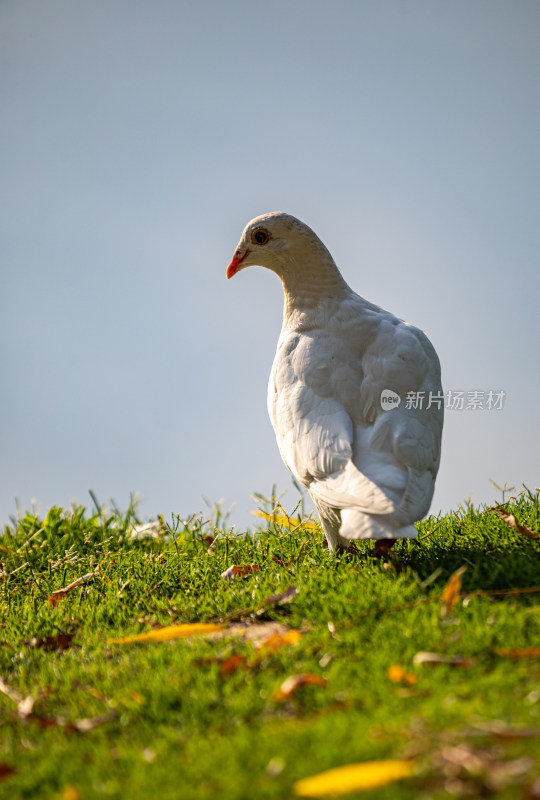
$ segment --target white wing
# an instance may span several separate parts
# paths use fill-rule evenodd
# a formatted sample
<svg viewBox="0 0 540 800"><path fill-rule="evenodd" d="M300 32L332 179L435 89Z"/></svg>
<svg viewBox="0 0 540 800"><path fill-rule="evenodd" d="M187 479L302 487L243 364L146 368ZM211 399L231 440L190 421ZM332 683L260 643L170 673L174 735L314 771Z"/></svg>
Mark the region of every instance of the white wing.
<svg viewBox="0 0 540 800"><path fill-rule="evenodd" d="M329 505L340 508L351 507L371 513L388 514L395 508L391 499L369 478L358 470L353 462L354 425L352 419L338 399L331 397L323 385L318 386L320 393L309 386L305 380L312 376L311 384L324 384L329 356L322 346L314 347L312 340L306 344L297 335L280 341L270 380L268 402L270 415L283 460L299 481L309 489L311 494ZM306 356L305 349L309 350L311 358ZM303 369L298 368L299 362L303 363Z"/></svg>
<svg viewBox="0 0 540 800"><path fill-rule="evenodd" d="M424 515L429 507L439 460L442 412L434 402L428 410L429 392L434 399L441 392L439 363L433 347L422 332L355 296L338 315L330 319L325 329L304 334L284 331L280 339L269 385L269 410L282 457L289 468L315 498L334 508L359 510L372 514L394 514L405 524ZM400 407L384 412L380 401L382 389L391 389L401 397ZM423 408L407 407L407 392L424 392Z"/></svg>

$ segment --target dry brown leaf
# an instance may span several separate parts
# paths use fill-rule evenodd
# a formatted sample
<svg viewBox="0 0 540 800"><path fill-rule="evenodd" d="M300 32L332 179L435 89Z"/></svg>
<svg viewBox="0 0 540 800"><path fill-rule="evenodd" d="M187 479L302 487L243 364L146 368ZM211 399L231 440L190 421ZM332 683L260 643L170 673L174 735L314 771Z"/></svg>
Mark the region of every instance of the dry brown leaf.
<svg viewBox="0 0 540 800"><path fill-rule="evenodd" d="M235 578L244 577L261 570L258 564L249 564L247 565L232 565L220 575L224 579L228 579L231 584Z"/></svg>
<svg viewBox="0 0 540 800"><path fill-rule="evenodd" d="M473 735L478 735L478 733L491 735L503 741L510 741L515 739L532 738L536 738L540 733L540 729L536 728L512 728L506 723L499 720L492 720L483 722L475 723L474 728Z"/></svg>
<svg viewBox="0 0 540 800"><path fill-rule="evenodd" d="M113 638L108 638L107 644L127 644L135 642L152 641L161 642L219 632L223 630L222 626L214 623L190 623L163 627L132 636Z"/></svg>
<svg viewBox="0 0 540 800"><path fill-rule="evenodd" d="M23 720L38 723L42 728L60 727L68 731L86 732L106 722L116 719L118 716L118 712L114 710L90 719L83 719L72 722L57 716L47 716L34 711L35 698L30 695L25 697L16 690L11 688L0 677L0 691L6 695L17 707L17 715Z"/></svg>
<svg viewBox="0 0 540 800"><path fill-rule="evenodd" d="M394 683L410 685L417 683L417 677L412 673L407 672L404 668L399 665L391 665L387 671L388 678Z"/></svg>
<svg viewBox="0 0 540 800"><path fill-rule="evenodd" d="M261 651L273 653L282 647L288 645L295 645L302 639L302 633L298 630L292 629L283 634L277 633L271 634L268 638L261 642L258 646Z"/></svg>
<svg viewBox="0 0 540 800"><path fill-rule="evenodd" d="M410 775L414 767L413 762L400 760L381 760L354 764L332 769L314 776L297 781L293 787L296 795L303 797L321 797L329 795L338 795L358 791L374 789L403 778Z"/></svg>
<svg viewBox="0 0 540 800"><path fill-rule="evenodd" d="M62 652L70 647L74 637L74 633L60 633L52 635L47 635L33 638L25 641L25 643L28 647L35 648L40 648L49 651L58 651Z"/></svg>
<svg viewBox="0 0 540 800"><path fill-rule="evenodd" d="M238 654L233 654L227 657L213 657L200 659L193 665L198 668L203 665L210 664L218 664L222 676L232 674L240 669L251 669L261 664L260 659L251 660L249 661L245 656Z"/></svg>
<svg viewBox="0 0 540 800"><path fill-rule="evenodd" d="M515 779L519 778L529 772L534 765L533 759L527 756L506 761L501 759L500 753L494 750L475 748L462 744L445 746L434 756L434 761L447 777L459 780L465 779L469 776L481 781L483 791L478 793L491 795L515 784Z"/></svg>
<svg viewBox="0 0 540 800"><path fill-rule="evenodd" d="M517 520L515 516L511 514L502 507L501 506L497 506L492 509L511 527L511 528L525 537L535 539L540 538L540 534L536 533L529 528L523 525Z"/></svg>
<svg viewBox="0 0 540 800"><path fill-rule="evenodd" d="M275 700L282 702L290 699L296 692L300 688L307 685L316 685L326 687L327 681L322 677L312 673L300 673L288 677L275 692L273 696Z"/></svg>
<svg viewBox="0 0 540 800"><path fill-rule="evenodd" d="M464 745L449 745L442 748L438 755L442 761L465 770L472 774L480 774L488 768L489 764L489 754L482 751L476 750Z"/></svg>
<svg viewBox="0 0 540 800"><path fill-rule="evenodd" d="M53 592L48 599L49 604L55 608L63 598L74 589L94 579L98 572L97 569L95 572L89 573L78 578L67 586Z"/></svg>
<svg viewBox="0 0 540 800"><path fill-rule="evenodd" d="M462 576L467 567L464 565L454 572L449 579L441 595L441 612L442 616L449 616L457 602L461 590L462 580Z"/></svg>
<svg viewBox="0 0 540 800"><path fill-rule="evenodd" d="M219 660L221 675L227 675L231 674L241 669L247 669L253 666L256 666L257 662L248 663L247 659L243 656L238 654L234 654L225 659Z"/></svg>
<svg viewBox="0 0 540 800"><path fill-rule="evenodd" d="M239 636L245 641L249 641L256 647L258 647L273 634L277 634L281 635L286 633L291 629L282 623L277 621L271 621L261 622L251 619L229 624L222 632L222 637Z"/></svg>
<svg viewBox="0 0 540 800"><path fill-rule="evenodd" d="M249 622L232 624L223 631L222 636L241 636L245 641L249 641L258 649L263 652L274 652L284 646L297 644L302 639L302 632L296 629L291 629L279 622L271 621L272 622L257 623Z"/></svg>
<svg viewBox="0 0 540 800"><path fill-rule="evenodd" d="M4 762L0 762L0 780L3 780L8 777L16 773L17 772L16 768Z"/></svg>
<svg viewBox="0 0 540 800"><path fill-rule="evenodd" d="M515 659L540 657L540 647L532 647L528 648L523 648L507 649L495 648L495 653L502 657L511 658Z"/></svg>
<svg viewBox="0 0 540 800"><path fill-rule="evenodd" d="M419 651L421 652L416 653L413 659L413 663L415 666L426 663L435 664L445 664L460 667L467 667L474 666L476 663L474 659L470 659L460 655L448 655L439 653Z"/></svg>

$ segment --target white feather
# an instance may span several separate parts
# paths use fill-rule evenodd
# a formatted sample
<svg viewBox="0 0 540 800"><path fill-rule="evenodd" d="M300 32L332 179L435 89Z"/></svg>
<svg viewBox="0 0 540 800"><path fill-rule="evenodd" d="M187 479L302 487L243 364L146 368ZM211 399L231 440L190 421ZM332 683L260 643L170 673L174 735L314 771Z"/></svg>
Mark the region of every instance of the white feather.
<svg viewBox="0 0 540 800"><path fill-rule="evenodd" d="M443 415L440 365L434 349L424 333L357 295L344 281L327 249L309 227L287 214L276 212L253 219L244 231L237 250L242 269L255 263L276 271L283 283L285 295L284 319L268 387L268 408L282 458L295 476L308 489L319 512L330 547L345 545L353 538L395 538L416 536L413 523L427 514L431 501L439 462ZM382 390L390 390L402 398L398 407L385 411L381 404ZM423 393L423 407L407 407L407 393ZM252 232L261 228L268 232L269 240L261 246L253 240Z"/></svg>

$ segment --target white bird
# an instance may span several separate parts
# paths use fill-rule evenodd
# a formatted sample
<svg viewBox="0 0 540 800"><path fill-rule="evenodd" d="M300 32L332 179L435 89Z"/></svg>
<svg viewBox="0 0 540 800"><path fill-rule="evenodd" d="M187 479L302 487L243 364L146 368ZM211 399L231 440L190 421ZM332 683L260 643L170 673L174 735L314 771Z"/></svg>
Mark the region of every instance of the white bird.
<svg viewBox="0 0 540 800"><path fill-rule="evenodd" d="M348 548L351 539L376 539L374 555L384 555L398 538L412 538L418 534L413 523L426 515L431 504L439 461L444 408L439 359L425 333L356 294L346 283L326 246L306 224L285 212L271 212L252 219L245 228L226 274L228 279L247 266L259 265L274 271L282 281L284 292L283 324L269 381L268 408L282 458L297 480L307 488L317 509L330 548Z"/></svg>

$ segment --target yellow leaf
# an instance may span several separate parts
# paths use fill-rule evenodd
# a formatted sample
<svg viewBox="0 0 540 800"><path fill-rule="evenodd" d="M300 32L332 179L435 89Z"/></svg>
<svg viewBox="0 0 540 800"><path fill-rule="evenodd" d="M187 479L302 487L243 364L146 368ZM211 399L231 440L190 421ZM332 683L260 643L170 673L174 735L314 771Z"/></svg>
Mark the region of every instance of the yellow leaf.
<svg viewBox="0 0 540 800"><path fill-rule="evenodd" d="M441 612L443 616L448 616L452 611L458 599L462 583L461 577L466 569L466 564L457 570L452 574L445 587L441 596L442 607L441 608Z"/></svg>
<svg viewBox="0 0 540 800"><path fill-rule="evenodd" d="M417 681L417 677L412 673L408 673L404 668L399 665L393 665L388 668L387 673L388 678L394 683L401 683L411 685L415 684Z"/></svg>
<svg viewBox="0 0 540 800"><path fill-rule="evenodd" d="M259 648L271 652L275 652L283 646L296 644L302 639L302 633L296 629L292 629L283 634L277 633L273 633L259 644Z"/></svg>
<svg viewBox="0 0 540 800"><path fill-rule="evenodd" d="M320 797L328 795L338 795L356 791L374 789L408 776L412 771L414 766L413 762L401 760L382 760L376 761L352 764L327 771L311 777L300 780L293 785L296 795L303 797Z"/></svg>
<svg viewBox="0 0 540 800"><path fill-rule="evenodd" d="M80 800L81 796L79 790L75 787L71 785L66 785L62 790L60 796L63 800Z"/></svg>
<svg viewBox="0 0 540 800"><path fill-rule="evenodd" d="M308 529L316 529L319 527L317 523L305 519L295 518L290 518L283 515L271 514L261 511L252 511L251 513L254 515L288 528L294 528L300 525Z"/></svg>
<svg viewBox="0 0 540 800"><path fill-rule="evenodd" d="M159 642L218 632L222 632L222 626L212 623L192 623L190 624L184 624L168 626L136 635L117 638L110 638L107 640L108 644L126 644L134 642L147 641L155 641Z"/></svg>

